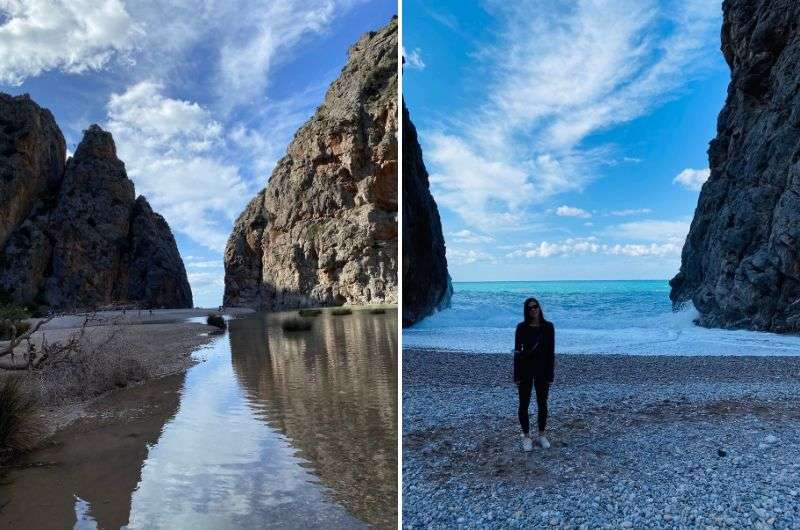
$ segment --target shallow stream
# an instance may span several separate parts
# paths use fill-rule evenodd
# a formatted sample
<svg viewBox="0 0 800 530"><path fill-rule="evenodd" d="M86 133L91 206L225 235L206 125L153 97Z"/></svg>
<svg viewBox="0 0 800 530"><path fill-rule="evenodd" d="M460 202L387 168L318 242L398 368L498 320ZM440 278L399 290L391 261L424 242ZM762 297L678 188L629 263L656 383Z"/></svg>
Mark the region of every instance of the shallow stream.
<svg viewBox="0 0 800 530"><path fill-rule="evenodd" d="M48 446L29 455L22 464L39 466L16 469L6 475L0 488L0 524L5 528L171 528L395 528L397 524L397 315L393 308L382 315L356 310L352 315L334 316L327 312L314 318L311 331L283 332L281 322L297 313L256 314L228 322L230 330L193 354L203 361L184 373L114 393L94 406L94 414L59 433Z"/></svg>

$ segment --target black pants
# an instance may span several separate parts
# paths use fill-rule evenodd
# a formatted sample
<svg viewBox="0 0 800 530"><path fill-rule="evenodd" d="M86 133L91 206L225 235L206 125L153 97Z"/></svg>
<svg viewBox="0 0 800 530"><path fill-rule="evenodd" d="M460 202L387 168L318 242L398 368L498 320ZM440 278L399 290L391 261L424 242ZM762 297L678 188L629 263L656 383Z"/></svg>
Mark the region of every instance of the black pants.
<svg viewBox="0 0 800 530"><path fill-rule="evenodd" d="M537 404L537 413L538 427L539 431L544 431L546 426L547 414L547 404L549 389L549 383L546 381L523 380L518 384L519 398L519 407L518 412L519 420L523 433L529 434L529 416L528 411L533 387L535 387Z"/></svg>

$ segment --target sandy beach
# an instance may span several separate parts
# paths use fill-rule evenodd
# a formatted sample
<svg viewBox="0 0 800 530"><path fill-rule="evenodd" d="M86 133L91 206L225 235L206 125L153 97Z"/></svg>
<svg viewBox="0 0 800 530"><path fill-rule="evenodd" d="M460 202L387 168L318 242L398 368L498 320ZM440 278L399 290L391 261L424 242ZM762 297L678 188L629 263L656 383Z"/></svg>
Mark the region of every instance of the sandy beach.
<svg viewBox="0 0 800 530"><path fill-rule="evenodd" d="M79 362L81 373L59 360L46 360L40 368L30 371L1 371L0 377L20 376L25 388L39 398L38 426L42 440L86 414L88 404L102 400L110 390L181 372L198 362L191 357L191 353L211 340L218 330L205 322L209 313L221 314L232 317L252 310L231 308L224 310L195 308L180 309L105 311L88 314L75 314L59 316L45 323L30 339L38 350L45 344L64 344L81 333L81 329L85 328L81 342L85 351ZM21 360L28 343L22 342L14 351ZM116 382L106 389L105 379L112 370ZM93 386L92 374L100 381Z"/></svg>
<svg viewBox="0 0 800 530"><path fill-rule="evenodd" d="M520 448L516 389L511 382L510 354L475 354L416 349L403 350L403 522L405 528L546 528L800 528L800 363L796 357L557 355L556 378L550 393L548 435L553 447L524 454Z"/></svg>

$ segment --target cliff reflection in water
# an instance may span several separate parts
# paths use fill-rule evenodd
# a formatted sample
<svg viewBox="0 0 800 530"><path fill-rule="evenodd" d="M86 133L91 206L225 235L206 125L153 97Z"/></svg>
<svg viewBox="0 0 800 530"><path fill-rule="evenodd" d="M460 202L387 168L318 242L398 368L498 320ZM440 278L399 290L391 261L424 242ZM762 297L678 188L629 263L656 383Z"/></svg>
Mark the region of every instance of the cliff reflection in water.
<svg viewBox="0 0 800 530"><path fill-rule="evenodd" d="M314 472L331 491L331 495L357 517L369 523L394 528L397 522L397 315L393 308L384 314L371 314L365 311L354 311L352 315L334 316L326 312L314 318L312 331L284 332L279 324L286 318L295 317L296 313L261 314L231 322L230 333L233 369L251 405L266 422L286 435L304 458L310 462Z"/></svg>

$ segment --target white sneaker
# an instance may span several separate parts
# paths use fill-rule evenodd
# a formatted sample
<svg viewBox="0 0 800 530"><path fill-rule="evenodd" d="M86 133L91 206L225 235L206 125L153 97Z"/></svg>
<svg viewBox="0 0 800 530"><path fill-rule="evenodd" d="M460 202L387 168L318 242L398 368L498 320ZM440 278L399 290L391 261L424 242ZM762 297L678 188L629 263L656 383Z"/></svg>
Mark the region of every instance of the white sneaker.
<svg viewBox="0 0 800 530"><path fill-rule="evenodd" d="M539 437L539 442L540 446L544 449L546 449L550 448L550 444L546 437L543 435Z"/></svg>
<svg viewBox="0 0 800 530"><path fill-rule="evenodd" d="M522 443L522 447L524 452L529 452L533 450L533 443L532 439L528 436L524 434L521 434Z"/></svg>

